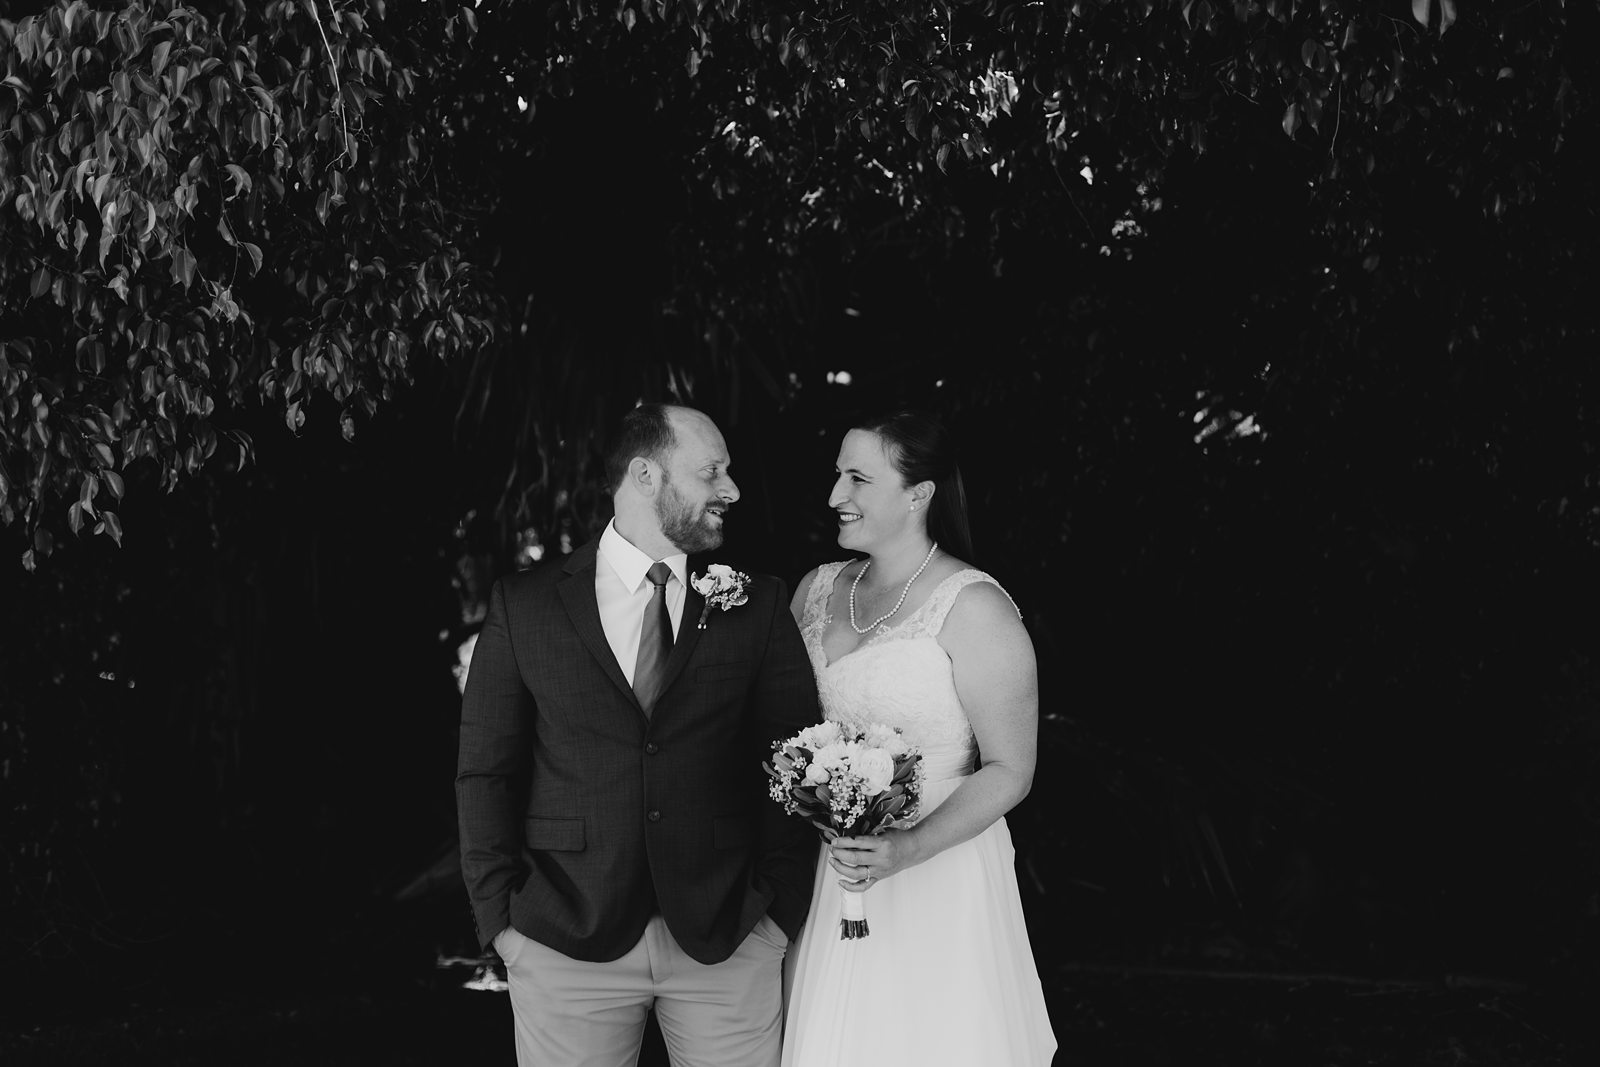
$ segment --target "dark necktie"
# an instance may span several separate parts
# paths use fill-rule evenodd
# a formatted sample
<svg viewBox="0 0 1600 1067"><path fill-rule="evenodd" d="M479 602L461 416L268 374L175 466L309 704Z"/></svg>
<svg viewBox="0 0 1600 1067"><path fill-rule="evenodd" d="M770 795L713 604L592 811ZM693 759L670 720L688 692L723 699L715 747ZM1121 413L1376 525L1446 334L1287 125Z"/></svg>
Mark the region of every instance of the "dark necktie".
<svg viewBox="0 0 1600 1067"><path fill-rule="evenodd" d="M638 651L633 678L633 688L644 711L649 715L659 694L666 665L673 643L673 631L666 598L666 584L673 574L666 562L656 562L648 569L647 578L653 587L651 598L645 608Z"/></svg>

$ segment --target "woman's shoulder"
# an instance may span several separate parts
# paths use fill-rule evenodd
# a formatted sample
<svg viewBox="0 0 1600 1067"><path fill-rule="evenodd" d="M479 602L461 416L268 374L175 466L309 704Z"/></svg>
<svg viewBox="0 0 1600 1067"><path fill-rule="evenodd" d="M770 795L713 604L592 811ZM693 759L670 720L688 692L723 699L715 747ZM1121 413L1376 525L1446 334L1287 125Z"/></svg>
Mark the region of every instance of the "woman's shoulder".
<svg viewBox="0 0 1600 1067"><path fill-rule="evenodd" d="M942 585L953 578L970 573L984 578L983 572L956 556L941 552L929 563L927 574L937 585Z"/></svg>
<svg viewBox="0 0 1600 1067"><path fill-rule="evenodd" d="M1016 623L1020 618L1020 609L998 580L988 573L954 556L938 561L942 564L936 576L939 586L934 596L947 602L944 606L945 624L986 626Z"/></svg>

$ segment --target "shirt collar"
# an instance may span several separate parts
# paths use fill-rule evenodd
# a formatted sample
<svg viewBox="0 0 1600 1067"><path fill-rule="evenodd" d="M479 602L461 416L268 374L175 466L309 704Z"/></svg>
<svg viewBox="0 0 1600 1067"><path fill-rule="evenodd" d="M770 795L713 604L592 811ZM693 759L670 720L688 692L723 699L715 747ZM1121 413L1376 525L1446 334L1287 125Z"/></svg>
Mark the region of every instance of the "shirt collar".
<svg viewBox="0 0 1600 1067"><path fill-rule="evenodd" d="M607 525L600 538L598 552L630 593L636 592L646 580L648 570L656 561L635 546L616 530L614 518ZM687 553L677 553L663 558L681 585L687 587Z"/></svg>

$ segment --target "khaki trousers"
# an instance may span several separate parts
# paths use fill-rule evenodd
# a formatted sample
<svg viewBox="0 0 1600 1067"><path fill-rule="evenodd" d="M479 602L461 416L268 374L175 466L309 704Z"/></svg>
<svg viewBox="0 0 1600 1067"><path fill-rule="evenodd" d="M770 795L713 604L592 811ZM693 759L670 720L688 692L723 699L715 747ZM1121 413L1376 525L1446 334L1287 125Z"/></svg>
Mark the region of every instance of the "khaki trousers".
<svg viewBox="0 0 1600 1067"><path fill-rule="evenodd" d="M651 919L640 941L619 960L602 963L575 960L508 928L495 937L495 947L507 964L518 1067L633 1067L638 1062L649 1008L654 1007L673 1067L778 1067L781 1053L782 968L788 938L771 918L765 915L730 958L713 966L699 963L679 948L659 914Z"/></svg>

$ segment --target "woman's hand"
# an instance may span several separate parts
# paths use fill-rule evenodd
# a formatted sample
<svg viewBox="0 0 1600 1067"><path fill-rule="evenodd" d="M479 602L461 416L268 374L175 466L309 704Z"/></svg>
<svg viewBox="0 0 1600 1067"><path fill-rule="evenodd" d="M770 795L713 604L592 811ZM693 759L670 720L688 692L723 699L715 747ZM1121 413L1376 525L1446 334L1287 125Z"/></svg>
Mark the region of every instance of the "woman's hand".
<svg viewBox="0 0 1600 1067"><path fill-rule="evenodd" d="M920 862L922 858L918 853L914 830L889 829L880 834L855 838L837 837L829 845L829 865L843 877L839 883L846 891L863 892L874 884Z"/></svg>

